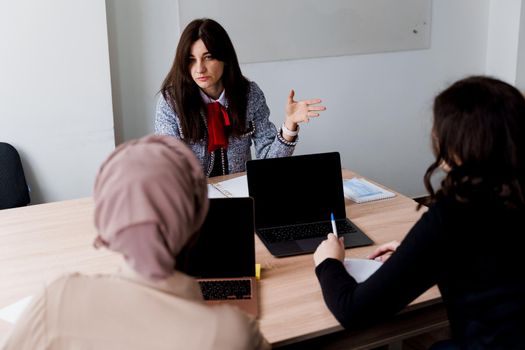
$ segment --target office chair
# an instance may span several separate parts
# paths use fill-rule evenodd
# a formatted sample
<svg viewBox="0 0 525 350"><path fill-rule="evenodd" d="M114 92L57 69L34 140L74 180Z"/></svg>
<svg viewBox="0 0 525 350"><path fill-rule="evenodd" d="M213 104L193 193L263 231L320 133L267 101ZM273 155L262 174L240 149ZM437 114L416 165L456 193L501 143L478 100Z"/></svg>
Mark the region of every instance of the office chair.
<svg viewBox="0 0 525 350"><path fill-rule="evenodd" d="M20 157L16 149L8 143L0 142L0 210L5 209L19 207L27 205L30 201L29 190L26 181Z"/></svg>

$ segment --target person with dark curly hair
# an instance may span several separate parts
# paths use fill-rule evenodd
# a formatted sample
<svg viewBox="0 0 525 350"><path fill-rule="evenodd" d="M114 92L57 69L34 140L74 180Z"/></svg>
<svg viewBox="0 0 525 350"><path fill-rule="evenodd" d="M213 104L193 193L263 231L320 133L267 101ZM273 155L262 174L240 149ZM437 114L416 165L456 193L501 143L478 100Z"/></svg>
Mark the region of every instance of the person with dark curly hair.
<svg viewBox="0 0 525 350"><path fill-rule="evenodd" d="M525 244L523 221L525 214L525 99L517 89L506 83L490 77L475 76L458 81L437 96L434 103L433 114L432 142L435 159L426 172L424 182L430 196L430 205L428 210L408 233L401 243L391 242L379 247L369 258L385 262L371 277L359 284L347 273L342 263L345 254L343 243L331 233L320 245L314 255L316 270L326 304L338 321L347 329L365 327L394 315L417 297L435 284L439 287L450 321L451 339L435 344L433 348L490 349L525 349L525 274L522 267L522 251ZM430 180L439 168L445 173L440 187L435 191Z"/></svg>

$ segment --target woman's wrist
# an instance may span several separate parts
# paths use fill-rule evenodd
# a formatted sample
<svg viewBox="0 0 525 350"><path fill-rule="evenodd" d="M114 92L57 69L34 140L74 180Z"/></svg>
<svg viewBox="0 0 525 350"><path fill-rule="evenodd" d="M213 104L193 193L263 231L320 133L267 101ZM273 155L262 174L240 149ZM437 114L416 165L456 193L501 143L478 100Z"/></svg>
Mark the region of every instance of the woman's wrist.
<svg viewBox="0 0 525 350"><path fill-rule="evenodd" d="M283 124L287 129L293 132L298 130L298 124L292 121L287 118L286 118L284 123Z"/></svg>
<svg viewBox="0 0 525 350"><path fill-rule="evenodd" d="M299 129L297 124L295 125L296 127L292 129L285 124L284 122L281 128L283 136L295 137L298 135Z"/></svg>

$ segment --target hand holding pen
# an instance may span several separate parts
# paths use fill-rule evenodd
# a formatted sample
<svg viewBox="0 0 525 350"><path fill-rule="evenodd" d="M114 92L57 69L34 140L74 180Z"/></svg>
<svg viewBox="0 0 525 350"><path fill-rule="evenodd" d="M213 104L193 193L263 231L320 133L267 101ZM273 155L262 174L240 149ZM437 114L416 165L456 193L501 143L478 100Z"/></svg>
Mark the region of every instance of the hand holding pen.
<svg viewBox="0 0 525 350"><path fill-rule="evenodd" d="M345 251L343 237L337 238L334 233L329 233L326 240L322 241L316 250L313 256L314 260L315 266L317 266L323 261L328 258L336 259L343 262L345 257Z"/></svg>
<svg viewBox="0 0 525 350"><path fill-rule="evenodd" d="M331 213L331 219L332 231L336 238L338 237L337 229L335 220L334 215L335 214Z"/></svg>
<svg viewBox="0 0 525 350"><path fill-rule="evenodd" d="M333 233L329 233L326 240L323 241L318 247L313 255L315 266L319 265L323 261L328 258L331 258L343 261L345 257L344 241L343 237L338 237L336 224L335 219L333 213L331 213L331 219L332 229Z"/></svg>

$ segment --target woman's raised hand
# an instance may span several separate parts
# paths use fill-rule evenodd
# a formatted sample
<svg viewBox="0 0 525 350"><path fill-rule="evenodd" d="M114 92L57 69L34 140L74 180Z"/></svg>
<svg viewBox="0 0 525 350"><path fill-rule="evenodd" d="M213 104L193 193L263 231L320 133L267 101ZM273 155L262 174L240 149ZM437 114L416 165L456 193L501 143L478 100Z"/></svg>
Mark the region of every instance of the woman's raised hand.
<svg viewBox="0 0 525 350"><path fill-rule="evenodd" d="M298 101L294 100L295 93L293 89L292 89L289 94L285 110L286 114L285 126L291 130L295 130L298 123L305 122L309 122L309 119L313 117L318 117L320 111L324 111L326 107L318 104L323 101L320 99L314 99L302 100Z"/></svg>

